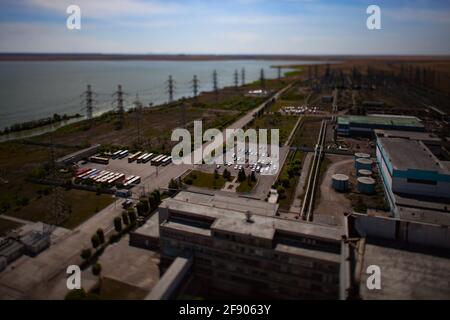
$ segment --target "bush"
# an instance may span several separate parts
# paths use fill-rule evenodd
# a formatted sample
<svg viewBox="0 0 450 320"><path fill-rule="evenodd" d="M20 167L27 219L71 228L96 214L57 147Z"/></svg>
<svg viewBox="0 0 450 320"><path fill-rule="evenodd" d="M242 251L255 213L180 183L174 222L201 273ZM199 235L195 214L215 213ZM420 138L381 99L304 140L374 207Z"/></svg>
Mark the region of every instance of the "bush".
<svg viewBox="0 0 450 320"><path fill-rule="evenodd" d="M100 228L96 231L96 233L98 236L100 243L101 244L103 244L105 241L104 231Z"/></svg>
<svg viewBox="0 0 450 320"><path fill-rule="evenodd" d="M114 227L117 232L121 232L122 230L122 221L120 217L116 217L115 219L114 217Z"/></svg>
<svg viewBox="0 0 450 320"><path fill-rule="evenodd" d="M190 178L189 178L185 180L185 183L189 185L192 185L193 184L193 180Z"/></svg>
<svg viewBox="0 0 450 320"><path fill-rule="evenodd" d="M75 289L68 292L65 297L65 300L83 300L87 298L87 295L84 289L82 288L80 289Z"/></svg>
<svg viewBox="0 0 450 320"><path fill-rule="evenodd" d="M239 170L238 177L238 181L241 182L245 181L246 179L246 175L244 170Z"/></svg>
<svg viewBox="0 0 450 320"><path fill-rule="evenodd" d="M99 263L95 263L97 264L93 265L92 270L93 275L97 276L100 275L100 274L102 270L101 264Z"/></svg>
<svg viewBox="0 0 450 320"><path fill-rule="evenodd" d="M110 237L109 241L111 242L109 243L114 243L119 241L121 237L121 235L119 234L112 234Z"/></svg>
<svg viewBox="0 0 450 320"><path fill-rule="evenodd" d="M124 224L124 225L128 226L130 223L130 222L129 218L128 213L127 211L123 211L122 214L122 220Z"/></svg>
<svg viewBox="0 0 450 320"><path fill-rule="evenodd" d="M84 249L83 251L82 249L81 256L84 260L85 260L89 259L92 255L91 249Z"/></svg>
<svg viewBox="0 0 450 320"><path fill-rule="evenodd" d="M229 181L231 177L231 173L225 168L223 172L223 178L228 181Z"/></svg>
<svg viewBox="0 0 450 320"><path fill-rule="evenodd" d="M100 240L98 234L94 234L91 238L91 242L94 249L96 249L100 244Z"/></svg>
<svg viewBox="0 0 450 320"><path fill-rule="evenodd" d="M129 219L131 225L135 224L137 219L136 214L134 210L135 209L130 208L128 211L128 215Z"/></svg>

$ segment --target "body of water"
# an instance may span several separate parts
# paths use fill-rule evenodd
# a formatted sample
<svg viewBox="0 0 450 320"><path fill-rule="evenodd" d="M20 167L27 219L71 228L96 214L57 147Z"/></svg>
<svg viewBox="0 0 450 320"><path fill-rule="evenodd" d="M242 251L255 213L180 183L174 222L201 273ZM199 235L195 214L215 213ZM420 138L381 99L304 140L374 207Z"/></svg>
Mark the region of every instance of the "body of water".
<svg viewBox="0 0 450 320"><path fill-rule="evenodd" d="M117 85L121 84L125 94L125 107L131 107L137 93L141 101L147 106L151 103L155 105L167 102L168 98L167 89L167 81L170 74L173 78L175 83L174 95L175 99L185 96L192 96L192 79L195 74L199 78L200 91L212 91L212 76L213 70L217 71L219 87L230 86L234 84L234 71L239 70L239 83L241 83L241 69L245 67L246 83L252 82L260 78L260 70L264 69L266 78L277 78L277 70L270 67L275 65L309 64L324 63L311 61L273 61L251 60L234 60L232 61L65 61L43 62L39 61L9 62L0 62L0 128L8 127L14 124L43 118L51 116L55 113L72 115L77 113L84 114L82 93L86 90L86 86L90 84L94 93L95 105L94 115L98 115L114 107L112 94L117 90Z"/></svg>

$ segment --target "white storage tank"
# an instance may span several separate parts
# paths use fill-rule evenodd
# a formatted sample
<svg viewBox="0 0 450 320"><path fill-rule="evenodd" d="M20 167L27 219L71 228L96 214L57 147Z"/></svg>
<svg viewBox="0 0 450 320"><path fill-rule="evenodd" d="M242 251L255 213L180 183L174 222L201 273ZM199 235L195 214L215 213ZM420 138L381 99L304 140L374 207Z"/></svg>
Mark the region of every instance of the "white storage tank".
<svg viewBox="0 0 450 320"><path fill-rule="evenodd" d="M374 179L370 177L360 177L357 179L357 183L358 191L365 194L371 194L375 193L375 185L376 183Z"/></svg>
<svg viewBox="0 0 450 320"><path fill-rule="evenodd" d="M359 158L361 159L356 159L355 163L355 167L357 172L362 169L367 170L372 170L373 161L371 159L363 158Z"/></svg>
<svg viewBox="0 0 450 320"><path fill-rule="evenodd" d="M360 177L370 177L372 176L372 172L371 170L361 169L357 171L357 176Z"/></svg>
<svg viewBox="0 0 450 320"><path fill-rule="evenodd" d="M359 152L357 153L355 153L354 156L355 160L360 159L370 159L370 154Z"/></svg>
<svg viewBox="0 0 450 320"><path fill-rule="evenodd" d="M341 192L345 192L348 190L349 178L347 175L341 174L334 174L332 177L332 187L337 191Z"/></svg>

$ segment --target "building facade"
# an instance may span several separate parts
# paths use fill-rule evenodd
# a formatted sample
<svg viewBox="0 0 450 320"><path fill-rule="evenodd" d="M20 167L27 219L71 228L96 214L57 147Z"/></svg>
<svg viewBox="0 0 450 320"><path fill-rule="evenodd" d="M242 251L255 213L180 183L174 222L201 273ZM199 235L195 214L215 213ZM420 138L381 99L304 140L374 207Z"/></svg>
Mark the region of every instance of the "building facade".
<svg viewBox="0 0 450 320"><path fill-rule="evenodd" d="M257 298L296 299L338 299L340 284L342 233L341 229L297 221L289 221L277 218L273 215L252 214L252 208L255 204L255 211L262 212L261 201L247 201L247 205L237 209L224 208L212 205L211 195L202 195L186 192L182 192L174 198L166 199L159 209L160 225L160 240L162 260L163 264L168 265L178 257L190 257L193 261L192 271L197 280L210 288L229 293L230 297L237 296Z"/></svg>

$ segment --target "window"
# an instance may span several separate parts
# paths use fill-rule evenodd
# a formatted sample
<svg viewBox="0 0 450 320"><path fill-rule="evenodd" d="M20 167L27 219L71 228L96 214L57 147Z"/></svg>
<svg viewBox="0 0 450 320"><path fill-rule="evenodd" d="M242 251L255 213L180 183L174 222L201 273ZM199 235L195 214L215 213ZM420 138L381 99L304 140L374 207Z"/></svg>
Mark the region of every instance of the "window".
<svg viewBox="0 0 450 320"><path fill-rule="evenodd" d="M433 180L428 180L418 179L408 178L407 181L407 183L415 183L419 184L436 185L437 183L437 181Z"/></svg>

